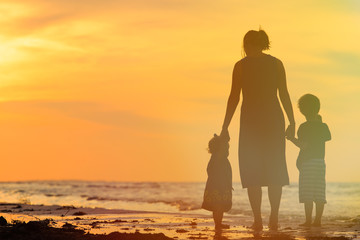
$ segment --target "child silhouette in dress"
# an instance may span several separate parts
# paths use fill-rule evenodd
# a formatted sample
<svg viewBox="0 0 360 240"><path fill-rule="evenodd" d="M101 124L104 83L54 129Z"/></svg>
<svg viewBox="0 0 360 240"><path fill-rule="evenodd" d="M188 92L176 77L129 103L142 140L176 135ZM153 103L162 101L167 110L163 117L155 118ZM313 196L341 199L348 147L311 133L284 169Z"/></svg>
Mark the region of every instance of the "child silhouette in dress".
<svg viewBox="0 0 360 240"><path fill-rule="evenodd" d="M312 226L321 226L321 220L325 202L326 204L326 195L325 190L326 186L325 177L325 142L331 140L331 135L328 126L322 122L322 118L318 113L320 109L320 102L318 98L311 94L306 94L299 99L298 104L300 111L305 117L307 121L300 125L297 134L298 138L287 138L300 148L300 150L296 164L299 171L299 199L300 203L304 203L306 220L301 226L309 227ZM312 221L312 216L313 202L316 206L316 214L313 224Z"/></svg>
<svg viewBox="0 0 360 240"><path fill-rule="evenodd" d="M219 136L214 133L214 137L209 141L208 150L211 155L211 157L207 167L207 172L208 178L206 184L204 195L203 199L202 208L213 212L213 217L215 225L215 230L228 229L229 225L222 224L223 214L231 209L232 203L232 169L230 163L228 159L229 151L229 136Z"/></svg>

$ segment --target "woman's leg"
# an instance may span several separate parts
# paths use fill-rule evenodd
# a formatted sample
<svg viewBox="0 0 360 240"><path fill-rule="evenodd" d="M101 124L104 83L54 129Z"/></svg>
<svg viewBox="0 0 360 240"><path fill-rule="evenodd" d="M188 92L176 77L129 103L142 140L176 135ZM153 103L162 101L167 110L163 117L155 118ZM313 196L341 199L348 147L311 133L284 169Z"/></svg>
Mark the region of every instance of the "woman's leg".
<svg viewBox="0 0 360 240"><path fill-rule="evenodd" d="M269 228L272 229L277 229L278 225L278 215L280 204L282 193L282 186L280 185L273 185L268 187L268 195L271 208L271 211L269 221Z"/></svg>
<svg viewBox="0 0 360 240"><path fill-rule="evenodd" d="M248 190L248 195L250 204L253 212L254 218L254 226L252 226L256 229L262 229L261 207L262 193L261 186L256 186L254 187L248 187L247 192Z"/></svg>

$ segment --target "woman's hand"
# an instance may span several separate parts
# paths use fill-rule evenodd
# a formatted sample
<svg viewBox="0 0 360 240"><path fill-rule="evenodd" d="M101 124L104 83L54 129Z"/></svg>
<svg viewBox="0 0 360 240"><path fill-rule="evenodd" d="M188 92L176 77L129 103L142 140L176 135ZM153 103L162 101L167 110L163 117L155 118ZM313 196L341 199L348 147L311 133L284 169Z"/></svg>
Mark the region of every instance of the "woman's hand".
<svg viewBox="0 0 360 240"><path fill-rule="evenodd" d="M230 141L230 137L229 132L227 128L225 129L224 127L221 132L220 137L222 137L224 140L229 141Z"/></svg>
<svg viewBox="0 0 360 240"><path fill-rule="evenodd" d="M295 124L293 123L294 124L289 124L289 125L286 130L285 133L286 138L290 140L295 138Z"/></svg>

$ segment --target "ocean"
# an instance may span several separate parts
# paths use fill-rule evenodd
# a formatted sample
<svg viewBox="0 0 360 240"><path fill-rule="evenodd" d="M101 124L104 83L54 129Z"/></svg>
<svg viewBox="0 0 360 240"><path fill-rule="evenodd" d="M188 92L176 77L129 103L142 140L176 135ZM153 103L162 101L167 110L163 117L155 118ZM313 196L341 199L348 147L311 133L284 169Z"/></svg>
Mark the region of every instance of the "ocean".
<svg viewBox="0 0 360 240"><path fill-rule="evenodd" d="M118 209L174 213L192 214L201 215L210 214L208 211L201 209L201 206L205 182L189 183L155 182L112 182L90 181L29 181L25 182L0 182L0 202L5 203L19 203L53 205L62 205L78 207L95 207L111 209ZM350 183L331 182L327 184L326 194L328 202L325 207L324 218L341 220L342 219L359 219L360 215L360 182ZM303 205L298 202L298 188L297 183L292 183L288 186L284 186L283 191L280 210L280 215L289 219L295 218L298 219L303 218L304 214ZM234 183L233 200L233 207L226 215L234 217L238 216L247 217L252 216L246 190L242 188L240 183ZM266 188L263 188L262 212L264 216L268 216L270 211Z"/></svg>

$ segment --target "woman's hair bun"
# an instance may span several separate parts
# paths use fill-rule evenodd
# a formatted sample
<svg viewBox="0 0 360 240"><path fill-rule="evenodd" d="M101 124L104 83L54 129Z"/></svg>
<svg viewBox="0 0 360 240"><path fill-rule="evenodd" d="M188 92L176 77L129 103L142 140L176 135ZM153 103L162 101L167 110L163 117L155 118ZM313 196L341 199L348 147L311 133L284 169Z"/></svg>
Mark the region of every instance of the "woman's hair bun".
<svg viewBox="0 0 360 240"><path fill-rule="evenodd" d="M270 49L270 45L269 38L265 31L261 29L259 31L253 30L248 31L245 35L243 40L244 48L245 49L249 46L255 46L261 50L266 50Z"/></svg>
<svg viewBox="0 0 360 240"><path fill-rule="evenodd" d="M270 44L268 36L264 30L260 29L258 32L258 34L259 44L262 49L262 50L266 50L270 49Z"/></svg>

